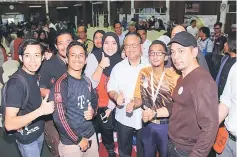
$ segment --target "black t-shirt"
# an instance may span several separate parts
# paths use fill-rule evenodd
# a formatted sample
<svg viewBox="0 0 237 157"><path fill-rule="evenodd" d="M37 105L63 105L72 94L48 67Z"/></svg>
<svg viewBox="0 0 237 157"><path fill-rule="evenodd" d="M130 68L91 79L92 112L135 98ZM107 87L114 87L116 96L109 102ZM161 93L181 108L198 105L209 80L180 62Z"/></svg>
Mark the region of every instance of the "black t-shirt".
<svg viewBox="0 0 237 157"><path fill-rule="evenodd" d="M39 84L40 88L44 88L51 89L56 81L61 75L67 71L67 67L65 63L62 61L58 55L55 55L49 60L44 61L39 72L40 77L40 81Z"/></svg>
<svg viewBox="0 0 237 157"><path fill-rule="evenodd" d="M20 114L17 115L25 115L39 108L42 102L40 91L40 89L38 85L38 76L36 75L31 75L27 73L24 70L20 69L16 72L24 77L28 83L29 87L29 99L27 104L25 108L21 110ZM16 131L14 134L19 142L23 144L27 144L31 143L37 139L41 136L44 130L44 121L41 116L38 118L28 125L24 127L19 131ZM24 86L22 82L20 80L16 79L10 79L8 83L7 93L6 98L6 107L10 107L21 108L21 105L25 99L26 95L26 93L24 93Z"/></svg>

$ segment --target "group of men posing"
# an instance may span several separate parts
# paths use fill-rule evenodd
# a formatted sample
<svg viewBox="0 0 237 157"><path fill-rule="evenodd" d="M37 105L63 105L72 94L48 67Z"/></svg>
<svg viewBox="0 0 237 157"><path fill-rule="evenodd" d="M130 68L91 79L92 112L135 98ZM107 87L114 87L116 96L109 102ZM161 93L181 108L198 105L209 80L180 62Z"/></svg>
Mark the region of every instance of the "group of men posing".
<svg viewBox="0 0 237 157"><path fill-rule="evenodd" d="M196 39L186 31L173 29L174 36L167 46L163 41L157 40L153 41L149 47L148 54L149 61L142 57L142 39L138 33L128 33L123 40L125 59L121 59L119 38L115 33L99 31L95 33L94 38L99 39L101 43L94 42L96 48L88 57L84 44L74 40L70 33L63 31L56 36L56 46L59 52L49 60L43 62L43 49L39 42L29 38L23 42L19 50L19 57L22 62L22 66L16 73L23 76L29 85L30 95L25 109L20 108L26 96L24 84L17 79L10 79L8 83L6 102L5 128L9 131L15 130L16 142L23 157L40 157L45 134L47 143L51 148L53 156L70 157L80 156L85 157L99 157L97 133L100 132L109 157L115 157L113 131L117 131L119 157L129 157L132 153L132 143L133 135L136 134L137 157L155 157L158 151L160 157L203 157L207 156L214 143L218 129L220 123L225 119L226 127L231 137L236 137L236 90L234 86L236 78L236 62L231 69L221 99L218 112L218 92L217 87L209 72L199 65L197 58L199 52ZM236 156L235 138L230 138L224 151L220 156ZM170 56L174 67L164 67L167 61ZM230 51L236 51L236 43L234 47L229 47ZM112 115L115 114L115 121Z"/></svg>

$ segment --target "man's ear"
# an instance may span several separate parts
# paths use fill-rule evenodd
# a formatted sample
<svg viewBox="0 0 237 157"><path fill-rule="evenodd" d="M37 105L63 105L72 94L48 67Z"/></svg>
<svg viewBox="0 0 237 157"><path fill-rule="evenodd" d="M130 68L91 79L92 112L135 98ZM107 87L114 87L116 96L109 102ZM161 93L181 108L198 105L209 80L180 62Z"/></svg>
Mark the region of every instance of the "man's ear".
<svg viewBox="0 0 237 157"><path fill-rule="evenodd" d="M19 55L19 58L21 62L23 62L23 58L22 55Z"/></svg>
<svg viewBox="0 0 237 157"><path fill-rule="evenodd" d="M192 52L193 58L196 58L199 52L198 47L196 47L192 49Z"/></svg>
<svg viewBox="0 0 237 157"><path fill-rule="evenodd" d="M42 61L46 58L45 57L43 54L42 57L41 61Z"/></svg>

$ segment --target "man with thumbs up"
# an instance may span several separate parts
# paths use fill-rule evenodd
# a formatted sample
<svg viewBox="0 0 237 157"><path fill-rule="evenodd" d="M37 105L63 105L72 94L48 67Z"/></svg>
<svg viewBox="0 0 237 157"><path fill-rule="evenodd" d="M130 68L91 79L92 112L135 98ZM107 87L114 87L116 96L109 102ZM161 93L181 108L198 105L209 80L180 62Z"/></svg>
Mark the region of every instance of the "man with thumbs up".
<svg viewBox="0 0 237 157"><path fill-rule="evenodd" d="M132 143L134 132L136 132L137 146L137 157L143 157L143 149L141 143L141 135L140 131L142 127L141 114L142 110L139 108L131 112L129 105L133 102L133 97L137 78L140 70L148 65L147 61L142 58L141 47L141 39L139 34L135 33L129 33L124 40L124 45L125 51L127 58L115 65L115 66L112 70L109 81L107 87L108 92L110 97L117 105L115 117L117 121L118 148L120 157L130 157L132 152Z"/></svg>
<svg viewBox="0 0 237 157"><path fill-rule="evenodd" d="M14 135L16 138L16 142L18 146L20 152L23 157L40 157L42 147L44 139L44 121L42 116L52 114L54 111L54 104L52 101L48 102L48 94L42 102L40 91L38 84L38 78L36 72L41 65L43 58L43 51L42 47L38 41L31 39L23 41L23 42L19 49L19 57L23 64L22 68L18 68L20 69L13 75L21 76L17 78L11 78L7 83L5 102L6 103L5 116L5 127L7 131L14 131ZM27 92L28 94L29 97L27 97Z"/></svg>
<svg viewBox="0 0 237 157"><path fill-rule="evenodd" d="M86 156L95 157L99 157L97 141L95 131L91 120L94 116L94 112L97 106L97 99L96 95L92 89L91 82L86 76L82 75L82 70L85 65L86 61L87 54L85 48L83 44L77 41L73 41L68 45L66 53L67 57L68 67L68 71L61 76L56 82L54 87L50 90L50 99L55 101L56 108L53 117L55 123L58 129L60 137L60 142L58 148L60 156L73 157L78 156L82 157Z"/></svg>

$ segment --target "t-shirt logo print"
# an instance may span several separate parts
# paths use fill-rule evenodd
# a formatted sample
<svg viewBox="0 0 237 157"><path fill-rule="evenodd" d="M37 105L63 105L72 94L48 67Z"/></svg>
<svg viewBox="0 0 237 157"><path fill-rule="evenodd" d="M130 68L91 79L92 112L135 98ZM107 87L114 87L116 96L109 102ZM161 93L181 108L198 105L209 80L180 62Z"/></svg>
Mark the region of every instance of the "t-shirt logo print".
<svg viewBox="0 0 237 157"><path fill-rule="evenodd" d="M85 96L83 95L79 96L78 97L78 104L77 104L79 108L80 106L80 109L84 109L84 104L86 103Z"/></svg>

